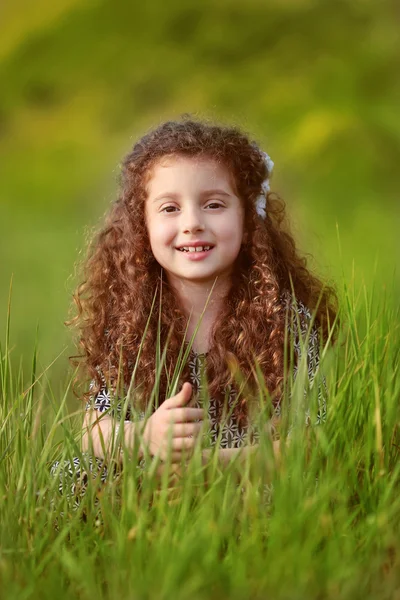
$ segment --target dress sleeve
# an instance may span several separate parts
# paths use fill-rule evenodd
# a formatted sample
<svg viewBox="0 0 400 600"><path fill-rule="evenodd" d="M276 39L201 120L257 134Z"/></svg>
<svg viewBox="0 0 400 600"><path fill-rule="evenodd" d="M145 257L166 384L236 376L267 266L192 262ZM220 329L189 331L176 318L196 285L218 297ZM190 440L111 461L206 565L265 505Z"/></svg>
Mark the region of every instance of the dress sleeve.
<svg viewBox="0 0 400 600"><path fill-rule="evenodd" d="M123 412L125 402L123 398L116 398L114 394L109 390L103 373L98 368L101 378L101 387L98 393L92 395L86 404L85 411L95 410L103 414L108 414L113 418L120 422L123 420L126 422L139 421L144 420L145 414L143 410L134 411L130 405L127 406L124 415ZM143 473L146 468L147 462L145 457L142 457L137 466L139 472ZM92 390L95 384L95 380L92 380L89 386L89 391Z"/></svg>
<svg viewBox="0 0 400 600"><path fill-rule="evenodd" d="M99 370L101 378L101 387L98 393L91 396L89 400L86 404L86 411L94 409L100 413L108 414L112 417L121 422L124 416L124 421L129 421L133 420L132 408L128 405L123 416L124 403L124 399L115 397L111 390L108 387L104 376ZM93 389L96 381L92 380L89 386L89 392ZM140 419L144 418L144 414L141 410L138 414L138 418Z"/></svg>
<svg viewBox="0 0 400 600"><path fill-rule="evenodd" d="M298 319L294 318L294 323L290 330L293 335L294 350L297 356L297 363L294 368L293 373L294 379L296 378L301 358L303 352L307 352L307 369L309 386L306 386L304 390L305 408L305 422L307 426L314 425L318 425L326 421L327 409L327 385L325 375L318 377L318 408L315 421L312 424L309 403L306 402L309 391L313 386L316 375L318 373L320 362L320 338L317 327L314 324L309 332L308 345L304 346L312 318L311 311L298 299L296 309ZM288 438L293 428L293 424L289 427ZM301 341L299 335L298 320L300 324Z"/></svg>

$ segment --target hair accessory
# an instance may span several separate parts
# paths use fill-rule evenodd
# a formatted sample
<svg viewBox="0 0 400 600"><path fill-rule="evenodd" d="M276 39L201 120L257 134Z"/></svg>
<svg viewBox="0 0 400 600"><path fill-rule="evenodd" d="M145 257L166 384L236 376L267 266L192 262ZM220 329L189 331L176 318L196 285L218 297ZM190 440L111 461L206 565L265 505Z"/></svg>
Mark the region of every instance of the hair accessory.
<svg viewBox="0 0 400 600"><path fill-rule="evenodd" d="M268 176L263 182L261 186L262 193L257 197L256 202L256 210L259 215L264 219L266 218L266 195L270 189L269 176L270 176L274 166L274 163L266 152L262 152L264 162L268 172Z"/></svg>

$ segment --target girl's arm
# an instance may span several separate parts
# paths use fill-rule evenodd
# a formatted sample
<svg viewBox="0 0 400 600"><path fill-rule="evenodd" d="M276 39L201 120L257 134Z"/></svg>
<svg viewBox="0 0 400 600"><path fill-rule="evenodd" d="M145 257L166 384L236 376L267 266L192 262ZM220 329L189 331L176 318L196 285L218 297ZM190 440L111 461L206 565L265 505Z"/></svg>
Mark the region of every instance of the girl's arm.
<svg viewBox="0 0 400 600"><path fill-rule="evenodd" d="M121 449L125 450L131 459L136 445L138 450L137 457L140 461L145 456L144 446L151 455L158 455L163 460L169 459L173 462L180 462L182 453L191 453L203 427L204 409L188 406L192 391L190 384L184 384L182 388L178 393L161 404L144 423L144 412L135 422L128 419L123 420L122 411L122 401L112 398L105 385L95 397L87 403L83 429L82 449L104 459L115 457L120 463L122 459ZM139 444L135 444L139 435Z"/></svg>
<svg viewBox="0 0 400 600"><path fill-rule="evenodd" d="M240 448L222 448L218 450L218 464L222 467L226 467L238 457L238 464L241 465L246 462L247 456L257 456L259 449L259 444L249 445ZM277 466L279 466L281 454L280 451L280 440L272 441L274 456ZM209 461L212 453L212 449L205 449L202 451L203 463L206 465Z"/></svg>
<svg viewBox="0 0 400 600"><path fill-rule="evenodd" d="M119 448L116 453L114 446L118 443L125 447L130 454L134 447L135 431L135 423L130 421L124 421L122 414L122 403L120 399L115 398L108 388L103 374L99 370L101 377L102 385L98 393L89 400L86 405L86 411L83 423L82 452L91 452L94 456L102 459L106 459L113 455L121 462L122 456ZM93 389L94 385L94 380L90 385L89 390ZM117 432L122 427L123 431Z"/></svg>
<svg viewBox="0 0 400 600"><path fill-rule="evenodd" d="M128 421L117 421L109 415L105 415L95 409L86 411L83 424L82 451L93 453L97 458L107 459L113 455L114 446L119 440L130 456L134 447L136 422ZM142 459L143 455L142 447L139 447L138 459ZM118 451L115 455L120 462L122 459L122 453ZM123 428L123 432L119 432L117 437L118 428Z"/></svg>

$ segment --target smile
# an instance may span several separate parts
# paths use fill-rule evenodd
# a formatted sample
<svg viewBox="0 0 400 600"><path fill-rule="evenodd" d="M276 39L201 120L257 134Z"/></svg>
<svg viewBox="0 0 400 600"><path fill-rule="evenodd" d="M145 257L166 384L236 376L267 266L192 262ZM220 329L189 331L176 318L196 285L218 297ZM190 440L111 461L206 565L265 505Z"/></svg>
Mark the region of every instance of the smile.
<svg viewBox="0 0 400 600"><path fill-rule="evenodd" d="M213 248L215 246L209 245L211 246L206 246L188 247L176 248L180 251L185 252L198 252L207 251Z"/></svg>
<svg viewBox="0 0 400 600"><path fill-rule="evenodd" d="M185 254L185 257L189 259L190 260L195 261L200 260L208 256L212 251L214 247L205 247L209 249L204 249L200 250L192 248L190 250L184 248L180 249L176 249L183 254Z"/></svg>

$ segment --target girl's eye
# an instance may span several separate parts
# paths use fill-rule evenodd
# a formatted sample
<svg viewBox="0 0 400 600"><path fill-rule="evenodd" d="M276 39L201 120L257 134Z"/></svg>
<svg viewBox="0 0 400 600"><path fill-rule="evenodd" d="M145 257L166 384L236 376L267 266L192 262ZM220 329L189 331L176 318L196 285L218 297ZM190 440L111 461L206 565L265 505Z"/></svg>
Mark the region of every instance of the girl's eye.
<svg viewBox="0 0 400 600"><path fill-rule="evenodd" d="M171 206L167 206L162 209L161 208L161 212L167 212L167 214L172 214L167 210L170 209L174 209L178 207L173 206L169 205ZM206 207L210 207L213 206L217 208L223 207L223 205L219 203L217 203L213 202L215 203L211 203Z"/></svg>

